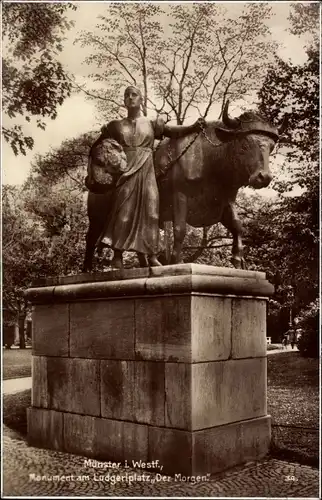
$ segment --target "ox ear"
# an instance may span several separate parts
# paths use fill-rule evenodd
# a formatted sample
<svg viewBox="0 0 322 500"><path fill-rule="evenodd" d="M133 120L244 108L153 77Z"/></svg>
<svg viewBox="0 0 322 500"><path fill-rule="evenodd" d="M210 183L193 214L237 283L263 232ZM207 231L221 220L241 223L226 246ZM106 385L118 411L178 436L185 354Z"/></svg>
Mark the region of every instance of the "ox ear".
<svg viewBox="0 0 322 500"><path fill-rule="evenodd" d="M235 131L234 130L230 130L220 127L215 127L215 132L218 139L222 142L227 142L233 140L236 136L237 135Z"/></svg>

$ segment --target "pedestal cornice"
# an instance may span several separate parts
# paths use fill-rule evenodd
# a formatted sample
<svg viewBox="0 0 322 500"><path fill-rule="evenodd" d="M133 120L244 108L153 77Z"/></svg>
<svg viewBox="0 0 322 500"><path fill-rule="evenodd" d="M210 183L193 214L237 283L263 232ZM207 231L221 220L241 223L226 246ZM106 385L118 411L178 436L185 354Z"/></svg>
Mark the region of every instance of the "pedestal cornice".
<svg viewBox="0 0 322 500"><path fill-rule="evenodd" d="M266 298L274 293L274 288L265 278L265 272L250 271L196 264L183 264L153 268L143 268L123 270L114 270L103 273L83 274L72 276L52 278L45 278L36 282L34 286L25 291L25 298L33 303L71 302L77 300L92 300L106 298L187 294L219 294L239 296L261 297Z"/></svg>

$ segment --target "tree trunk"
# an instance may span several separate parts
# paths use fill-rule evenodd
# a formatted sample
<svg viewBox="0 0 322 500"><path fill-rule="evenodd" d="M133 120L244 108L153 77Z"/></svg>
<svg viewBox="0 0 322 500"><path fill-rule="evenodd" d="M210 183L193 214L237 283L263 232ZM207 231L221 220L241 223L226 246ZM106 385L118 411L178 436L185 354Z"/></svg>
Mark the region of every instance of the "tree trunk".
<svg viewBox="0 0 322 500"><path fill-rule="evenodd" d="M15 321L14 328L14 344L17 345L19 344L19 321L17 321L19 320Z"/></svg>
<svg viewBox="0 0 322 500"><path fill-rule="evenodd" d="M164 233L165 251L166 263L169 264L170 264L171 252L171 238L172 222L168 221L167 220L164 224Z"/></svg>
<svg viewBox="0 0 322 500"><path fill-rule="evenodd" d="M24 327L25 325L25 314L21 314L20 316L19 314L19 346L21 349L25 349L26 348L25 339Z"/></svg>

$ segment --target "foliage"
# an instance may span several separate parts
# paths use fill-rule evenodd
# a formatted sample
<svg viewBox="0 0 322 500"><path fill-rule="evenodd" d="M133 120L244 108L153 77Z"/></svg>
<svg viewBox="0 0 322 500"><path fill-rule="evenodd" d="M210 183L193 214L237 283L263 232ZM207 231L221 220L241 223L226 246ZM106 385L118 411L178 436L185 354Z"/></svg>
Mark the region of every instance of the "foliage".
<svg viewBox="0 0 322 500"><path fill-rule="evenodd" d="M261 101L260 110L266 114L272 121L279 119L288 108L292 111L288 115L288 126L284 136L284 140L289 148L286 153L287 162L284 168L291 170L291 179L276 185L280 192L293 190L294 185L313 190L317 187L318 179L319 142L317 132L319 125L319 51L311 49L308 53L308 61L302 65L294 65L279 58L276 59L276 64L269 69L263 86L259 94Z"/></svg>
<svg viewBox="0 0 322 500"><path fill-rule="evenodd" d="M286 204L281 196L272 200L263 200L261 204L256 207L253 215L244 217L244 228L245 232L244 239L246 260L251 268L265 271L269 280L275 287L274 299L269 301L269 307L270 315L268 319L268 325L270 333L276 342L287 326L290 320L290 310L293 316L299 312L304 306L318 295L318 246L316 241L317 235L313 240L311 231L306 230L311 222L309 218L310 214L293 214L289 208L288 199Z"/></svg>
<svg viewBox="0 0 322 500"><path fill-rule="evenodd" d="M51 185L46 176L34 175L29 178L25 186L25 208L33 217L43 229L43 234L47 241L47 253L48 275L55 276L72 274L80 272L85 244L84 240L87 222L84 198L84 193L80 190L82 174L81 172L74 172L74 177L64 176L59 183Z"/></svg>
<svg viewBox="0 0 322 500"><path fill-rule="evenodd" d="M307 357L312 357L316 358L319 357L319 305L318 300L311 303L302 311L298 317L298 322L297 327L302 330L301 336L298 342L298 347L300 352L302 356Z"/></svg>
<svg viewBox="0 0 322 500"><path fill-rule="evenodd" d="M169 31L160 21L164 7L148 4L110 4L106 15L101 16L97 32L82 33L79 40L82 45L93 47L93 51L87 60L87 64L96 66L93 81L102 83L102 91L88 92L97 101L104 116L121 116L121 106L118 100L121 88L126 83L141 85L146 92L145 108L167 114L181 123L205 99L207 103L206 115L214 102L227 97L240 97L246 92L251 82L257 81L262 72L260 62L263 54L272 50L275 46L268 39L269 32L262 21L270 15L270 7L250 5L246 7L239 17L230 20L226 14L222 17L223 7L218 5L170 6L166 9L166 18L171 27ZM94 139L94 135L90 133L64 143L58 148L36 158L32 167L32 174L25 187L25 208L35 223L39 224L46 239L47 264L49 274L77 272L80 268L87 222L84 200L84 180L88 150ZM219 226L202 230L189 229L186 241L190 248L185 251L185 259L201 262L213 261L219 265L227 260L227 243L226 234ZM219 254L215 254L213 246L219 247ZM173 66L166 66L171 59Z"/></svg>
<svg viewBox="0 0 322 500"><path fill-rule="evenodd" d="M144 92L144 111L163 113L180 124L192 114L199 113L206 117L213 104L223 102L228 97L235 99L243 97L256 87L264 76L262 60L268 58L277 46L269 38L269 30L264 22L270 15L270 7L264 4L260 5L253 4L245 5L239 16L230 18L222 4L167 5L133 4L113 4L107 7L106 15L101 16L95 32L82 32L78 40L82 47L93 47L93 53L85 59L89 67L95 67L95 72L90 75L96 84L101 84L101 88L94 91L75 84L97 103L98 108L104 119L114 118L121 113L120 91L126 84L139 85Z"/></svg>
<svg viewBox="0 0 322 500"><path fill-rule="evenodd" d="M70 95L71 85L62 66L57 57L63 47L63 41L62 34L72 26L72 22L67 20L66 13L70 8L76 9L75 5L67 4L24 3L3 3L2 8L2 24L4 40L4 56L2 64L3 74L3 96L2 103L7 122L13 123L3 127L3 135L6 141L9 142L15 154L21 153L26 155L26 148L32 149L34 142L32 137L26 135L21 124L14 123L15 118L23 116L28 123L32 117L36 117L38 127L45 129L44 117L55 119L57 115L57 106L62 104L65 98Z"/></svg>
<svg viewBox="0 0 322 500"><path fill-rule="evenodd" d="M3 305L6 310L12 312L16 318L25 311L25 305L23 291L30 283L32 278L36 272L46 272L46 267L44 264L43 256L45 252L45 243L40 229L36 226L27 218L23 208L22 197L22 192L18 187L3 186L2 197L2 248L3 270Z"/></svg>
<svg viewBox="0 0 322 500"><path fill-rule="evenodd" d="M7 312L11 312L16 319L26 316L27 306L24 297L24 290L32 285L35 280L41 276L54 276L68 274L79 271L84 251L84 239L86 219L83 195L68 183L68 179L64 178L62 184L51 187L46 178L35 177L30 178L22 188L7 186L3 186L3 253L3 305Z"/></svg>
<svg viewBox="0 0 322 500"><path fill-rule="evenodd" d="M274 200L263 202L254 219L247 221L247 256L257 265L254 260L256 256L276 288L274 299L274 316L283 324L283 328L287 329L287 322L318 296L319 229L319 51L317 46L312 45L307 50L307 60L304 64L296 65L278 58L268 70L264 84L259 93L260 101L260 111L273 121L280 121L283 114L288 111L288 124L279 151L285 158L280 175L273 186L279 193ZM297 18L299 22L294 28L295 31L301 28L302 33L319 20L310 15L305 19L310 19L311 25L305 25L304 20L297 17L305 8L295 6L292 15L293 23ZM317 9L310 9L311 13Z"/></svg>
<svg viewBox="0 0 322 500"><path fill-rule="evenodd" d="M86 175L86 171L87 167L89 150L97 136L94 132L89 132L81 135L73 139L66 140L58 147L50 150L46 153L42 155L36 155L32 164L32 173L30 179L28 179L27 184L31 183L38 184L38 180L43 187L47 185L53 187L60 182L66 177L71 181L69 189L73 188L80 191L85 191L84 179ZM34 178L39 177L37 181Z"/></svg>
<svg viewBox="0 0 322 500"><path fill-rule="evenodd" d="M290 32L296 35L300 35L309 33L313 38L311 43L317 45L319 42L319 30L320 10L320 6L319 2L311 3L301 3L299 2L292 5L292 9L290 14L289 19L291 23L291 27Z"/></svg>
<svg viewBox="0 0 322 500"><path fill-rule="evenodd" d="M83 89L96 102L105 119L121 116L120 90L127 83L137 84L146 90L145 112L162 112L179 123L197 111L206 116L213 104L229 97L235 99L247 97L250 88L255 89L260 85L267 67L262 64L263 56L268 61L276 46L268 38L269 32L263 22L271 13L267 5L246 4L241 15L229 18L220 4L171 5L133 4L110 4L95 33L81 33L80 45L94 47L86 62L95 69L92 79L103 87L95 91ZM284 104L293 106L286 138L288 142L287 157L292 175L285 183L277 182L275 187L282 193L300 185L305 191L297 197L280 196L273 203L254 197L239 197L240 210L245 222L245 252L249 267L266 271L278 290L270 309L276 319L284 311L286 320L291 305L296 313L317 295L317 202L316 192L318 184L317 157L318 96L317 53L311 50L306 65L295 66L276 59L269 69L260 94L262 111L277 123L281 118ZM95 134L89 133L62 144L34 161L32 173L23 190L15 195L19 206L15 216L21 226L21 234L13 247L6 247L7 275L14 279L14 261L23 260L24 275L15 281L27 287L33 277L45 274L67 274L79 271L84 250L84 238L87 225L84 183L88 151ZM189 229L185 243L185 260L228 265L226 232L218 226L201 230ZM18 39L16 57L30 52L33 43L47 54L49 42L55 52L60 51L57 31L67 28L63 22L66 5L59 4L50 22L57 30L47 30L34 40L26 24L27 36L21 28L21 39L13 29L12 51ZM7 229L13 221L12 213L7 210ZM161 12L166 12L166 24L160 24ZM206 103L204 109L200 109L201 101ZM22 250L20 239L25 242Z"/></svg>
<svg viewBox="0 0 322 500"><path fill-rule="evenodd" d="M95 133L88 133L71 140L64 141L60 147L51 150L44 155L36 157L32 165L32 171L24 186L24 196L25 208L41 226L47 239L49 266L49 274L53 276L71 274L80 272L85 249L85 236L88 222L86 211L86 191L84 180L86 175L89 149L95 138Z"/></svg>

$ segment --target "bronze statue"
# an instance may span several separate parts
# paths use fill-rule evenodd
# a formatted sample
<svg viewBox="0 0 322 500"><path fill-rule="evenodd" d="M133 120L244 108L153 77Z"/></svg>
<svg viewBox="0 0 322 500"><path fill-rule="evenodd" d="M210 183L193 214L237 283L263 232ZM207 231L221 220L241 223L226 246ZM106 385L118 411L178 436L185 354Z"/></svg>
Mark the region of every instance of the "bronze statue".
<svg viewBox="0 0 322 500"><path fill-rule="evenodd" d="M152 166L152 151L153 139L164 135L170 137L162 142L156 150L154 160L160 199L159 225L166 221L173 221L174 245L170 263L180 263L182 246L186 230L186 222L195 227L207 226L220 222L231 232L233 237L232 254L233 265L237 268L244 268L241 223L236 214L235 201L239 187L250 185L256 189L267 187L272 178L269 168L269 156L284 126L279 130L262 117L253 111L245 112L238 118L231 118L228 114L228 100L224 108L222 121L209 122L199 121L191 127L169 127L159 120L153 122L138 115L141 96L138 90L130 87L132 97L125 100L128 111L128 119L110 123L106 129L111 136L127 148L131 139L137 148L149 148L147 164ZM126 187L116 189L117 197L110 191L103 194L89 192L88 201L88 212L90 223L86 239L86 252L83 271L91 270L93 254L98 242L103 242L114 232L114 245L116 249L113 266L118 267L122 265L121 257L123 249L128 249L123 231L115 222L117 215L119 222L120 206L124 195L127 195ZM132 229L128 223L128 230L133 231L131 235L136 242L144 235L150 246L143 247L134 244L130 247L138 252L140 266L155 265L160 264L156 257L158 234L158 197L153 168L151 167L151 192L137 199L150 199L149 215L144 220L144 230L136 231L136 227L142 228L141 221L136 220L138 225ZM135 137L132 121L134 116L138 126L137 131L139 139ZM134 221L131 204L130 210L132 223ZM134 177L129 186L136 182Z"/></svg>
<svg viewBox="0 0 322 500"><path fill-rule="evenodd" d="M181 250L186 231L186 223L196 227L205 227L221 222L233 235L232 253L232 263L237 268L244 268L243 251L241 234L242 230L235 208L235 202L238 190L241 186L249 186L258 189L268 186L272 178L269 168L269 156L286 124L284 120L279 130L258 114L252 111L243 113L239 118L231 118L228 114L228 100L223 111L222 121L207 122L202 131L194 141L190 136L177 140L165 140L156 151L155 163L160 195L160 224L165 221L173 221L174 245L170 263L179 263L181 259ZM168 169L169 157L179 159ZM184 155L180 152L188 147Z"/></svg>
<svg viewBox="0 0 322 500"><path fill-rule="evenodd" d="M162 266L157 257L159 246L159 195L153 163L153 147L155 139L160 139L164 136L178 138L190 133L200 130L200 120L190 126L167 126L162 119L151 120L141 114L142 98L140 90L130 85L125 91L124 96L124 103L127 110L127 117L120 120L114 120L102 128L102 136L93 144L89 157L91 161L100 142L108 138L112 139L122 146L127 158L127 168L118 178L115 185L106 193L93 192L89 194L88 205L90 224L86 239L87 245L84 266L84 271L90 270L95 247L110 246L114 252L111 267L122 268L122 251L136 251L141 267L154 266ZM100 217L100 223L95 220L95 216Z"/></svg>

